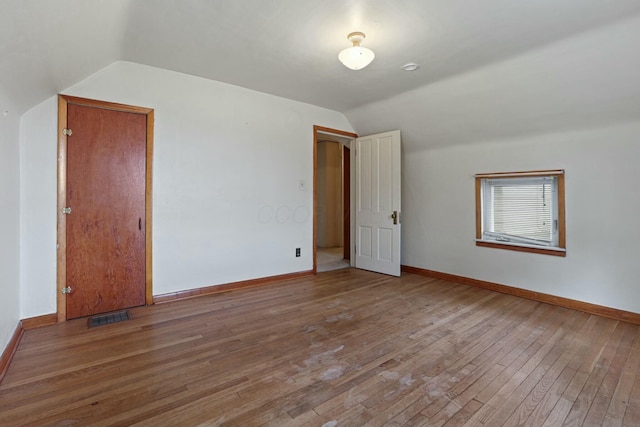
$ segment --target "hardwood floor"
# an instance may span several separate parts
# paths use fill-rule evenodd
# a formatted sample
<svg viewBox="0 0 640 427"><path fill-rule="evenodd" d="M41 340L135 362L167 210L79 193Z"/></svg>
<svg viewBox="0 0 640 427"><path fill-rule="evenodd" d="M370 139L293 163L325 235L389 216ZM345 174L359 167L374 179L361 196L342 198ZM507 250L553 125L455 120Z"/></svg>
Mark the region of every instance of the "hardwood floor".
<svg viewBox="0 0 640 427"><path fill-rule="evenodd" d="M124 425L326 426L400 425L413 426L640 426L640 326L472 287L406 273L399 279L349 268L279 283L131 310L134 320L88 329L86 318L26 332L0 389L0 425Z"/></svg>

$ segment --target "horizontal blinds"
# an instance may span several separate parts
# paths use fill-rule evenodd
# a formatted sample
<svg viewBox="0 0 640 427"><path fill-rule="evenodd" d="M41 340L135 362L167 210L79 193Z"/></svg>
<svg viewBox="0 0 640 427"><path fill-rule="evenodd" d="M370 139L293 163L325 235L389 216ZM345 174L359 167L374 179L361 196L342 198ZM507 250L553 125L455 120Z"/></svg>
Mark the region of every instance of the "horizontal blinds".
<svg viewBox="0 0 640 427"><path fill-rule="evenodd" d="M549 242L553 239L553 201L554 177L527 177L528 178L492 179L486 179L487 191L485 195L490 196L490 211L485 224L485 231L505 236L510 236Z"/></svg>

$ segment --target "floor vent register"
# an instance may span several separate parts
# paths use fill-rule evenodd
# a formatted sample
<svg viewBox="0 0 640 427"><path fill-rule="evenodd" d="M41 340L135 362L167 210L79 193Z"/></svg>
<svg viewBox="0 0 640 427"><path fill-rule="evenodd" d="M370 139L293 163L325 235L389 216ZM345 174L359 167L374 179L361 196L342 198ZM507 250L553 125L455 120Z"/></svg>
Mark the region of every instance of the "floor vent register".
<svg viewBox="0 0 640 427"><path fill-rule="evenodd" d="M129 320L133 319L132 318L128 310L113 312L95 316L88 318L88 327L91 328L119 322Z"/></svg>

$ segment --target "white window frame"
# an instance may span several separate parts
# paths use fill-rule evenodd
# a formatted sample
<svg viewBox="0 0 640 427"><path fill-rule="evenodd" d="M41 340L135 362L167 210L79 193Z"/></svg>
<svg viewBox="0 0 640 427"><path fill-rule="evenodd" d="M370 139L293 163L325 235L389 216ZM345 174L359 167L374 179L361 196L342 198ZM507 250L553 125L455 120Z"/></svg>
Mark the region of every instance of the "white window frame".
<svg viewBox="0 0 640 427"><path fill-rule="evenodd" d="M515 172L483 174L476 175L476 245L480 246L546 254L558 256L566 256L565 218L564 195L564 170L549 170L545 171ZM551 183L551 195L550 202L551 226L549 238L535 238L495 232L490 222L493 217L492 212L494 205L490 194L496 183L501 186L518 185L539 185L546 182Z"/></svg>

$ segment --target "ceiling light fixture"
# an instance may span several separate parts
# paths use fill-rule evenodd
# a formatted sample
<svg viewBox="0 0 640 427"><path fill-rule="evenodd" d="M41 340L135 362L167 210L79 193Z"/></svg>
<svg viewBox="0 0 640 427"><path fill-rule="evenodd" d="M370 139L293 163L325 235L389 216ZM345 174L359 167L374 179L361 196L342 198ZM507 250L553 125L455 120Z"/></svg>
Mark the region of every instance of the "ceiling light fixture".
<svg viewBox="0 0 640 427"><path fill-rule="evenodd" d="M373 51L367 48L361 47L360 44L365 37L365 34L361 32L352 32L346 38L353 43L353 46L345 49L340 52L338 56L339 60L348 68L355 70L359 70L365 67L371 63L375 57L375 55Z"/></svg>

